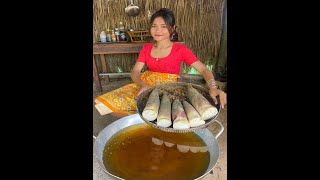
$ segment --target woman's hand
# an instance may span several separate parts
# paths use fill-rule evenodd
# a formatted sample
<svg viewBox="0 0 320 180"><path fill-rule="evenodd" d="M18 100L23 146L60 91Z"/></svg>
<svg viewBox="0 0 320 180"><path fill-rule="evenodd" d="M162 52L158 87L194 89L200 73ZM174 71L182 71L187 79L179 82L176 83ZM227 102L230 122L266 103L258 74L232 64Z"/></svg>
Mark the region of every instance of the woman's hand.
<svg viewBox="0 0 320 180"><path fill-rule="evenodd" d="M226 97L226 93L223 91L219 89L214 88L210 88L209 91L210 95L213 99L213 100L216 105L218 102L216 96L219 96L220 101L222 109L224 109L224 107L227 102Z"/></svg>
<svg viewBox="0 0 320 180"><path fill-rule="evenodd" d="M145 84L142 84L140 87L140 88L137 93L136 97L138 97L141 93L150 88L151 88L151 87Z"/></svg>
<svg viewBox="0 0 320 180"><path fill-rule="evenodd" d="M219 96L220 102L223 109L225 105L227 100L226 99L226 94L225 92L221 90L216 88L216 83L214 79L213 73L201 62L199 61L197 61L191 64L191 66L197 71L201 73L206 81L206 82L210 89L209 90L210 95L213 99L214 103L217 104L218 102L216 96Z"/></svg>

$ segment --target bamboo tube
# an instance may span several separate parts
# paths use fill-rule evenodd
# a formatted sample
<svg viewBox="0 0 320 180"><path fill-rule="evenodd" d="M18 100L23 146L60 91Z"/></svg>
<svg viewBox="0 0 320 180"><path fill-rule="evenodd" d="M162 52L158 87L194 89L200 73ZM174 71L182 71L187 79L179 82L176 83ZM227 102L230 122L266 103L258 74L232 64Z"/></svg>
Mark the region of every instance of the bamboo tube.
<svg viewBox="0 0 320 180"><path fill-rule="evenodd" d="M188 120L189 120L190 127L195 127L205 124L205 122L201 117L200 115L192 105L186 101L183 101L183 106L186 112Z"/></svg>
<svg viewBox="0 0 320 180"><path fill-rule="evenodd" d="M190 128L190 125L187 117L183 107L180 101L181 100L175 99L173 103L172 104L172 114L173 128L176 129L186 129Z"/></svg>
<svg viewBox="0 0 320 180"><path fill-rule="evenodd" d="M203 120L209 120L209 119L214 117L218 112L217 108L212 105L207 99L194 88L192 86L188 86L187 89L187 94L188 98L192 105L198 112Z"/></svg>
<svg viewBox="0 0 320 180"><path fill-rule="evenodd" d="M155 88L151 93L149 97L145 107L142 113L142 115L145 119L149 121L153 121L157 118L160 105L159 93L158 92Z"/></svg>
<svg viewBox="0 0 320 180"><path fill-rule="evenodd" d="M167 127L171 126L172 123L171 118L171 102L169 98L166 94L164 94L161 99L161 102L159 112L157 119L157 125L161 127Z"/></svg>

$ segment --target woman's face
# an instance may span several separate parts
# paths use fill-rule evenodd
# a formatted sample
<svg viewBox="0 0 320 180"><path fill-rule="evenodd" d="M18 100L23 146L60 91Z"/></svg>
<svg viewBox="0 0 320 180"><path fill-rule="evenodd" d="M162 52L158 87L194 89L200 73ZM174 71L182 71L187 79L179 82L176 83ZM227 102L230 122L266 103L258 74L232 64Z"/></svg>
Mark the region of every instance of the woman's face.
<svg viewBox="0 0 320 180"><path fill-rule="evenodd" d="M166 24L163 18L162 17L159 17L155 18L151 26L150 32L152 37L153 37L155 41L159 41L167 39L170 39L170 33L168 29L169 28Z"/></svg>

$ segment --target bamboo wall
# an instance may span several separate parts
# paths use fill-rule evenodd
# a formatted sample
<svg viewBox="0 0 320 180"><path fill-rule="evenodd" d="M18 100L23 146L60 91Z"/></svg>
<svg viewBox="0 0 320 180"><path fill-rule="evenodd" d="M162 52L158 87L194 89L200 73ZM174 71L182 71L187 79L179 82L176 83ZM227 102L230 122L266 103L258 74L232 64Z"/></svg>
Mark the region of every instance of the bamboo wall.
<svg viewBox="0 0 320 180"><path fill-rule="evenodd" d="M135 17L130 17L125 14L125 8L130 4L130 0L93 0L93 41L98 41L100 32L107 29L106 27L113 29L119 26L119 22L122 21L126 29L131 28L135 30L145 29L149 29L149 18L152 13L163 7L171 9L175 14L177 30L179 37L179 41L184 41L194 54L198 57L200 61L207 65L213 65L212 68L216 65L218 53L220 48L220 40L222 32L222 20L224 0L133 0L133 4L138 5L141 11L139 15ZM139 54L120 54L118 55L110 55L106 56L109 72L130 72ZM189 67L184 67L184 72L188 73L190 69ZM112 58L113 62L110 62L110 58Z"/></svg>

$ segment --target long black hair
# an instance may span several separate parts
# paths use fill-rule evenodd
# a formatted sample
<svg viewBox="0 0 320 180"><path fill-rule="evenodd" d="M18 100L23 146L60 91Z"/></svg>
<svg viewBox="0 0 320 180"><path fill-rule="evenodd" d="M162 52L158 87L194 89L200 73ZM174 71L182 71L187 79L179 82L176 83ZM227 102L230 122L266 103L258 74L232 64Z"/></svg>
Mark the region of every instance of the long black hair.
<svg viewBox="0 0 320 180"><path fill-rule="evenodd" d="M162 8L160 9L153 14L150 19L150 24L152 24L155 18L160 17L162 17L164 20L168 27L169 32L172 33L174 29L175 23L175 19L174 15L172 11L166 8Z"/></svg>

